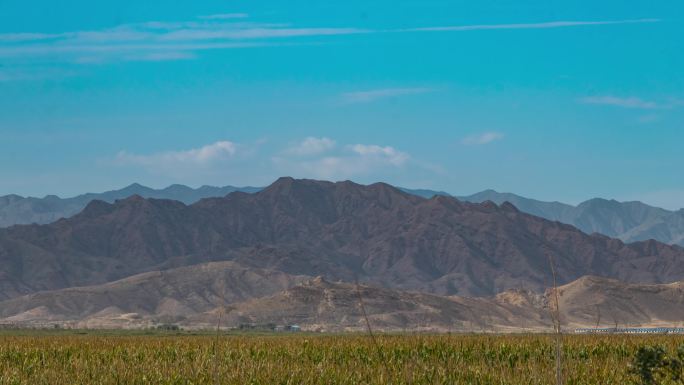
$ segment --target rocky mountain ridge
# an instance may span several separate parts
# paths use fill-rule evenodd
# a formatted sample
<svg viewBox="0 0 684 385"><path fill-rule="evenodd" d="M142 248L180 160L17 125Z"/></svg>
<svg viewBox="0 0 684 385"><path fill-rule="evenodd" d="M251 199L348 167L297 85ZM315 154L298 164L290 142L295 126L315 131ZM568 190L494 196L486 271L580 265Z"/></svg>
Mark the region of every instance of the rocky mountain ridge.
<svg viewBox="0 0 684 385"><path fill-rule="evenodd" d="M554 263L559 282L566 283L588 274L641 283L661 283L684 279L684 249L652 241L629 244L600 235L588 235L573 227L520 212L512 204L470 203L444 196L427 199L406 193L382 183L365 186L349 182L328 182L282 178L256 194L234 192L223 198L209 198L188 206L178 201L149 199L136 196L110 204L94 200L79 215L47 225L16 226L0 230L0 298L10 298L34 292L105 283L141 273L216 261L233 261L249 267L281 271L293 275L323 276L327 279L352 282L356 279L383 287L445 295L491 295L523 285L530 290L543 290L550 281L550 263Z"/></svg>

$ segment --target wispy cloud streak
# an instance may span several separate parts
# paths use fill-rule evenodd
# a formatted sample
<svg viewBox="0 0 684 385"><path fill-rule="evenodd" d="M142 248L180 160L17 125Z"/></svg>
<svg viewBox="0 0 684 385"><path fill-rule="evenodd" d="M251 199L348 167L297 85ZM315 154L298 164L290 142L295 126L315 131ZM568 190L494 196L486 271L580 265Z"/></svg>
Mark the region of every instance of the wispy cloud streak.
<svg viewBox="0 0 684 385"><path fill-rule="evenodd" d="M605 25L628 24L653 23L662 21L659 19L635 19L631 20L601 21L560 21L533 23L501 24L464 25L458 26L425 27L397 30L397 32L417 32L440 31L465 31L488 30L517 29L543 29L560 28L584 26L596 26Z"/></svg>
<svg viewBox="0 0 684 385"><path fill-rule="evenodd" d="M386 89L381 89L360 91L344 93L341 95L344 102L349 103L367 103L379 100L401 96L421 94L432 92L434 90L430 88L390 88Z"/></svg>
<svg viewBox="0 0 684 385"><path fill-rule="evenodd" d="M248 14L232 13L202 16L195 20L178 22L160 22L154 21L135 24L124 24L113 28L89 31L75 31L51 34L43 33L8 33L0 34L0 57L8 58L19 57L47 57L59 54L68 55L63 59L78 62L80 58L79 53L106 52L115 52L121 55L113 57L123 60L133 57L144 58L147 50L167 51L176 53L167 55L167 60L192 58L194 50L243 48L258 45L273 45L287 43L288 39L345 35L356 35L386 33L409 33L516 29L540 29L642 23L656 23L659 19L647 19L604 21L557 21L536 23L445 26L381 30L354 28L297 28L286 25L249 22L238 20L247 18ZM352 102L364 102L392 96L396 93L402 94L427 92L425 90L407 89L394 89L352 93L347 96Z"/></svg>
<svg viewBox="0 0 684 385"><path fill-rule="evenodd" d="M335 148L336 142L329 138L323 137L319 138L315 137L307 137L299 143L286 149L285 153L291 155L303 156L318 155L326 152Z"/></svg>
<svg viewBox="0 0 684 385"><path fill-rule="evenodd" d="M237 152L237 146L234 142L226 141L219 141L202 147L188 150L174 151L170 151L148 155L142 155L132 154L122 151L117 154L117 161L124 164L139 164L143 165L158 164L172 164L181 163L206 164L218 160L231 157Z"/></svg>
<svg viewBox="0 0 684 385"><path fill-rule="evenodd" d="M471 135L463 139L461 143L465 145L485 145L500 140L504 138L504 134L497 132L487 132L483 133Z"/></svg>
<svg viewBox="0 0 684 385"><path fill-rule="evenodd" d="M223 14L214 14L210 15L200 16L199 19L210 20L218 20L239 19L247 18L250 16L246 13L225 13Z"/></svg>
<svg viewBox="0 0 684 385"><path fill-rule="evenodd" d="M0 42L11 43L36 41L63 38L69 34L56 34L34 33L5 33L0 35Z"/></svg>
<svg viewBox="0 0 684 385"><path fill-rule="evenodd" d="M185 29L171 32L165 35L160 37L160 40L180 41L187 40L213 40L217 39L238 40L279 38L313 36L346 35L355 34L370 33L371 31L352 28L247 28L243 29Z"/></svg>
<svg viewBox="0 0 684 385"><path fill-rule="evenodd" d="M659 102L645 100L638 97L619 97L608 95L603 96L590 96L579 99L579 102L585 104L602 105L633 109L667 109L676 107L679 105L677 100L673 100L667 103L657 103Z"/></svg>

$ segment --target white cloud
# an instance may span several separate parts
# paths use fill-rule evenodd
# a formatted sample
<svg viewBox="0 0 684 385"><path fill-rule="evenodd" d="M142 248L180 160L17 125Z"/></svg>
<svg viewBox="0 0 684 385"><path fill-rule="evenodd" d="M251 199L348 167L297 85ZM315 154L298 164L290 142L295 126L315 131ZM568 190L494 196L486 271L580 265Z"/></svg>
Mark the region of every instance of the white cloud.
<svg viewBox="0 0 684 385"><path fill-rule="evenodd" d="M643 100L637 97L628 97L602 96L592 96L581 98L580 101L585 104L606 105L634 109L653 109L664 108L665 106L660 105L656 102Z"/></svg>
<svg viewBox="0 0 684 385"><path fill-rule="evenodd" d="M347 103L367 103L383 99L391 98L400 96L422 94L434 91L433 89L427 88L389 88L387 89L381 89L360 91L344 93L342 95L343 101Z"/></svg>
<svg viewBox="0 0 684 385"><path fill-rule="evenodd" d="M199 19L210 20L219 20L236 19L240 19L247 18L250 16L246 13L227 13L223 14L215 14L211 15L199 16Z"/></svg>
<svg viewBox="0 0 684 385"><path fill-rule="evenodd" d="M367 175L391 169L399 169L407 165L410 159L409 155L390 146L385 146L362 144L357 144L342 147L339 151L332 154L311 158L312 157L302 158L289 150L278 156L272 158L273 163L283 172L294 175L324 179L338 180ZM329 147L322 151L318 151L319 156L333 148ZM321 147L311 146L312 149L321 150Z"/></svg>
<svg viewBox="0 0 684 385"><path fill-rule="evenodd" d="M318 138L314 137L308 137L296 145L291 147L286 150L287 153L295 155L302 156L318 155L333 149L336 145L335 141L325 137Z"/></svg>
<svg viewBox="0 0 684 385"><path fill-rule="evenodd" d="M350 146L350 149L357 154L364 158L378 160L378 161L396 166L402 166L409 158L408 154L399 151L392 147L388 146L383 147L376 145L371 145L357 144Z"/></svg>
<svg viewBox="0 0 684 385"><path fill-rule="evenodd" d="M156 169L173 169L177 167L191 167L193 168L210 166L217 162L228 160L235 156L237 151L238 147L235 143L228 141L220 141L198 148L188 150L176 151L170 151L146 155L132 154L125 151L119 152L116 157L115 163L119 165L136 165Z"/></svg>
<svg viewBox="0 0 684 385"><path fill-rule="evenodd" d="M461 142L465 145L483 145L491 143L495 141L503 139L505 136L504 134L497 132L484 132L486 133L475 134L464 138Z"/></svg>

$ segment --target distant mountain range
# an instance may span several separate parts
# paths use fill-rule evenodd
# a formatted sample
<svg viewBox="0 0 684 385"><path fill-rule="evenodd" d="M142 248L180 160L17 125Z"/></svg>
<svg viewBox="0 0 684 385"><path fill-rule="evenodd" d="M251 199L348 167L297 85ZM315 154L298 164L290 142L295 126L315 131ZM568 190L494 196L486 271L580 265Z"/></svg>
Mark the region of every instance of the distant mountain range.
<svg viewBox="0 0 684 385"><path fill-rule="evenodd" d="M622 202L597 198L586 201L576 206L555 202L543 202L508 193L499 193L492 190L488 190L469 196L459 197L459 199L472 202L492 201L498 204L509 202L516 206L521 211L548 219L572 225L589 234L598 233L630 242L641 241L651 239L670 244L678 244L684 246L684 209L675 212L650 206L638 201Z"/></svg>
<svg viewBox="0 0 684 385"><path fill-rule="evenodd" d="M547 219L572 225L589 234L598 233L611 237L618 238L626 242L642 241L651 239L670 244L676 244L684 246L684 209L673 211L651 206L638 201L621 202L599 198L590 199L575 206L559 202L548 202L532 199L509 193L502 193L492 190L486 190L475 194L466 196L457 196L459 200L478 203L490 201L500 205L505 202L510 202L521 211ZM446 192L421 189L402 189L403 191L428 198L439 195L451 196Z"/></svg>
<svg viewBox="0 0 684 385"><path fill-rule="evenodd" d="M528 289L541 290L550 283L549 259L554 261L559 282L566 283L588 274L616 278L630 282L659 283L684 279L684 249L652 241L629 244L600 235L588 235L570 226L520 212L512 204L470 203L444 196L427 199L406 193L386 184L360 185L350 182L337 183L282 178L254 195L236 191L224 197L203 199L189 206L174 200L145 199L137 195L112 203L94 200L78 215L46 225L15 226L0 230L0 300L37 291L101 284L145 272L217 261L230 260L247 266L348 282L358 279L387 287L441 294L490 295L522 285Z"/></svg>
<svg viewBox="0 0 684 385"><path fill-rule="evenodd" d="M241 187L227 186L223 187L203 186L195 189L182 185L175 184L163 189L153 189L136 183L122 189L99 193L89 193L70 198L61 198L54 195L49 195L43 198L25 197L14 195L0 196L0 227L7 227L18 224L43 224L50 223L62 218L68 218L82 211L90 201L97 200L112 203L117 200L136 195L146 198L167 199L176 200L187 204L191 204L204 198L224 196L233 191L239 191L251 193L261 190L260 188L252 187Z"/></svg>
<svg viewBox="0 0 684 385"><path fill-rule="evenodd" d="M558 202L544 202L509 193L500 193L493 190L486 190L469 196L458 196L460 200L478 203L491 201L499 205L509 201L521 211L554 221L570 224L589 234L596 232L611 237L618 238L626 242L641 241L651 239L670 244L684 245L684 209L677 211L670 211L648 205L638 201L622 202L597 198L586 201L576 206ZM10 195L0 197L0 227L7 227L17 224L45 224L73 216L85 208L87 204L94 200L100 200L110 203L136 195L146 198L178 200L186 204L191 204L206 198L222 197L234 191L253 193L260 191L261 187L241 187L227 186L221 187L203 186L196 189L178 184L162 189L154 189L138 184L133 184L122 189L99 193L90 193L71 198L60 198L53 195L42 198L25 197ZM402 191L429 199L434 196L452 196L446 192L423 189L400 188Z"/></svg>
<svg viewBox="0 0 684 385"><path fill-rule="evenodd" d="M178 200L147 198L135 195L109 203L93 199L79 214L47 224L23 225L0 229L0 324L38 325L53 324L93 327L143 327L168 322L197 327L212 325L220 312L226 324L299 323L313 330L361 330L365 324L360 301L364 301L370 321L379 329L472 330L548 329L548 288L556 277L559 284L565 326L586 326L594 323L654 325L669 324L681 319L682 284L672 282L684 280L684 248L651 240L629 244L600 234L587 234L572 226L523 212L507 201L499 205L488 199L479 204L436 193L428 199L382 183L368 185L282 178L258 192L233 191L225 196L202 199L188 205Z"/></svg>

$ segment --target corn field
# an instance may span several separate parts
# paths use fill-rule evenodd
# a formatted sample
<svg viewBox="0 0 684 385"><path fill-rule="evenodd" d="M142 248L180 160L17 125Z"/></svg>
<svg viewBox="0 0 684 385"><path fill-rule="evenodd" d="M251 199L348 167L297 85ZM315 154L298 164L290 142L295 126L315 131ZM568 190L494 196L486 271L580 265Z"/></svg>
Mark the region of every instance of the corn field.
<svg viewBox="0 0 684 385"><path fill-rule="evenodd" d="M9 335L0 335L0 384L54 385L59 384L384 384L524 384L535 385L555 383L555 348L553 336L543 335L509 336L475 335L380 335L373 339L360 335L269 335L259 336L223 335L219 337L208 335ZM684 342L684 338L677 336L565 336L563 343L563 375L565 384L629 384L635 380L629 372L630 361L639 346L657 344L672 348Z"/></svg>

